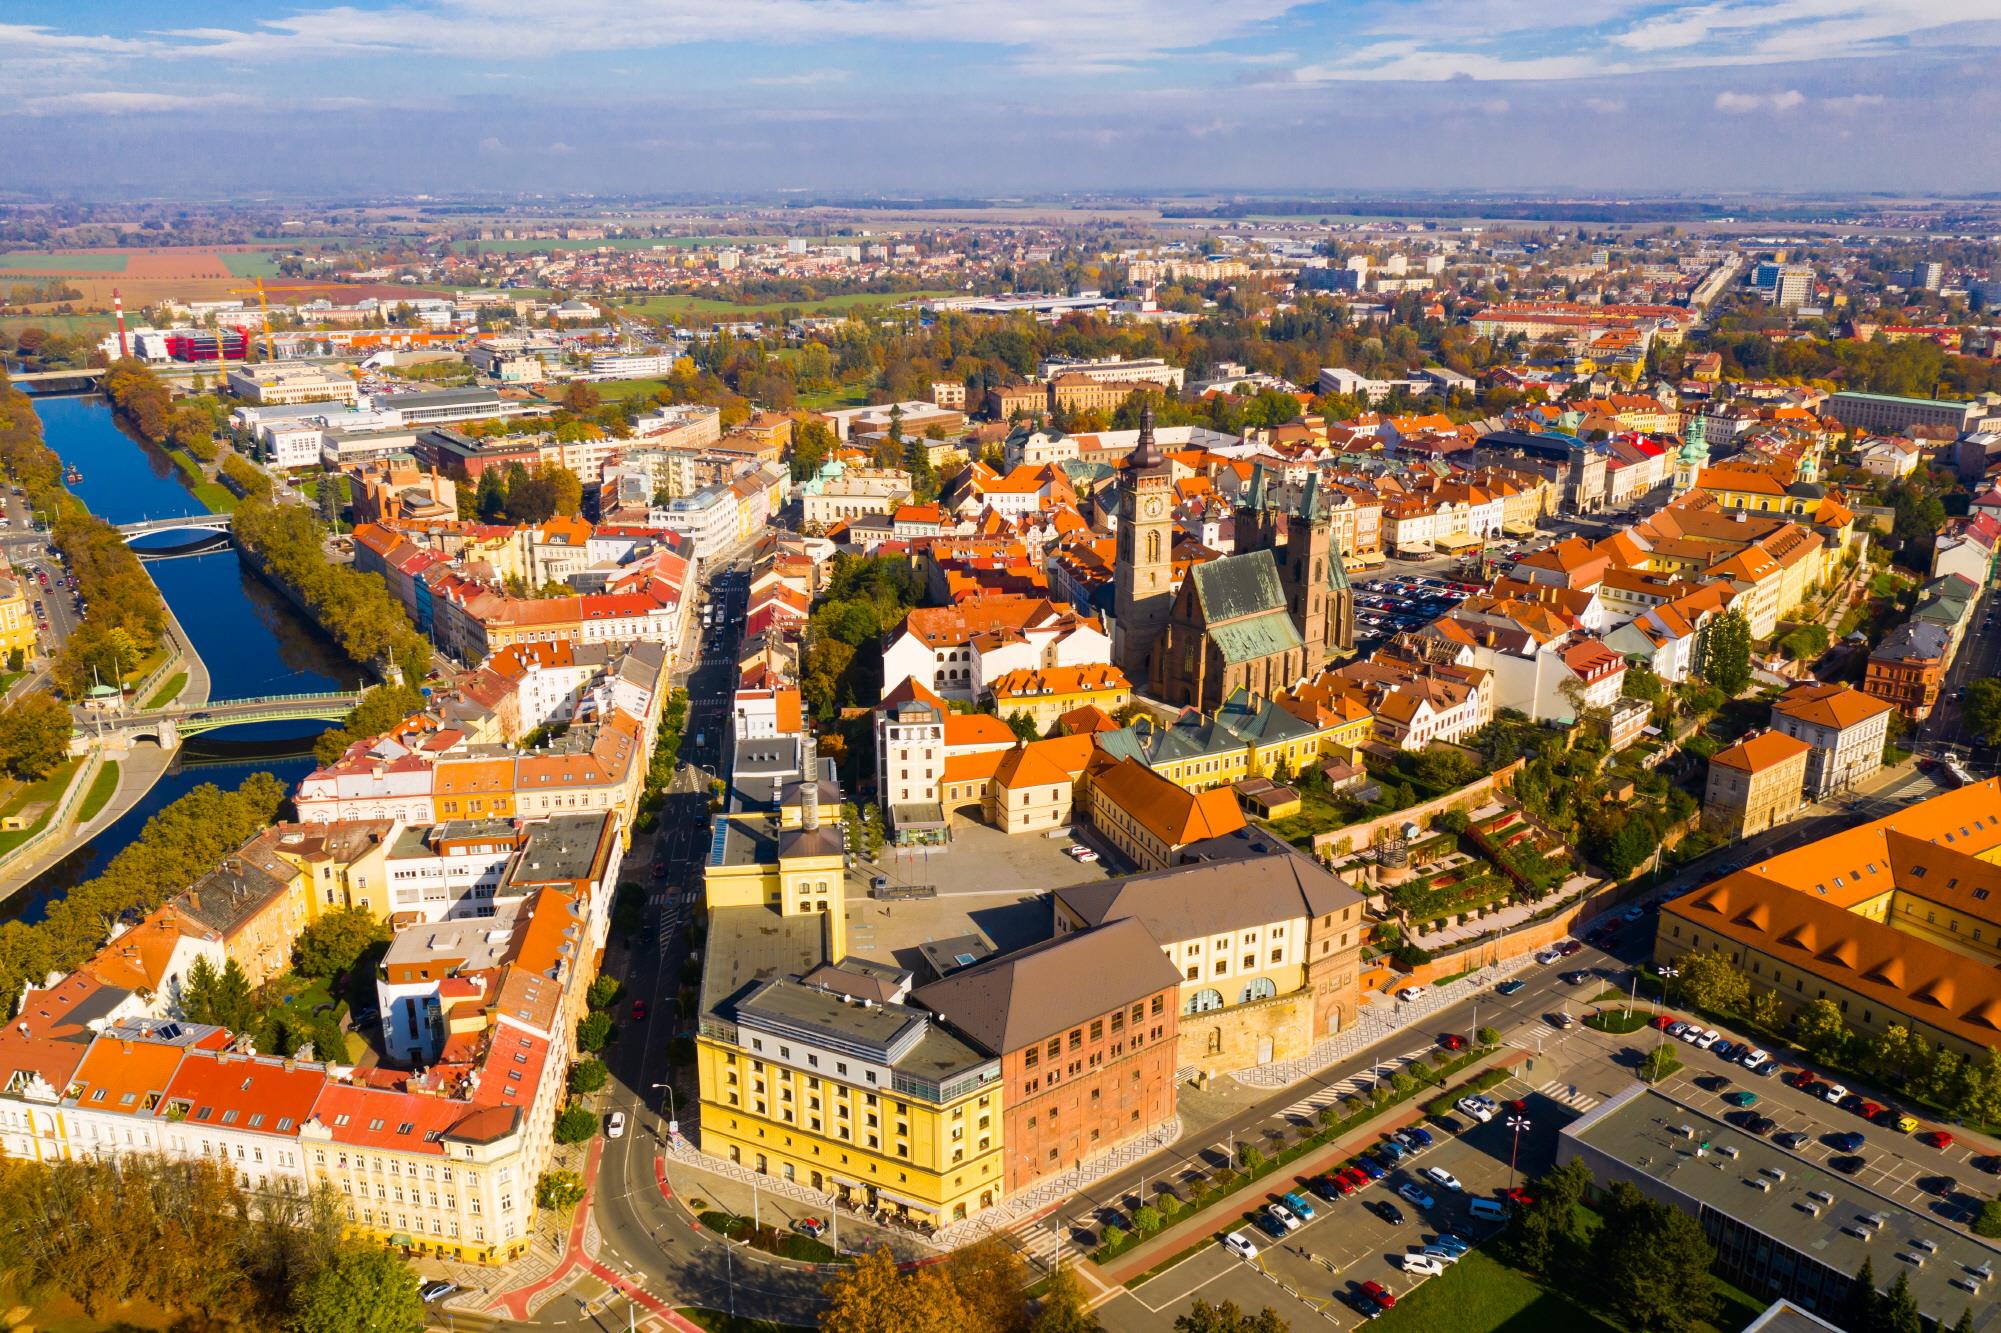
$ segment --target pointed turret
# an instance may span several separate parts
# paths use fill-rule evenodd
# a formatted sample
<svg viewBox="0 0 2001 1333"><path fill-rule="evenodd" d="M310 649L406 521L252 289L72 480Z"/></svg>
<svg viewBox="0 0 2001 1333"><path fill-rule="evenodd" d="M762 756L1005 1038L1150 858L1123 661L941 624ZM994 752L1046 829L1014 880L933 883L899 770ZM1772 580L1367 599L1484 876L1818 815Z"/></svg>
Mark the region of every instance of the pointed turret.
<svg viewBox="0 0 2001 1333"><path fill-rule="evenodd" d="M1138 441L1128 461L1129 469L1142 471L1159 469L1166 466L1167 460L1157 447L1154 435L1153 417L1150 399L1142 399Z"/></svg>
<svg viewBox="0 0 2001 1333"><path fill-rule="evenodd" d="M1253 464L1251 477L1241 501L1241 507L1253 510L1263 510L1267 505L1266 473L1261 461Z"/></svg>
<svg viewBox="0 0 2001 1333"><path fill-rule="evenodd" d="M1319 486L1319 474L1316 470L1308 475L1298 507L1298 517L1309 524L1325 522L1332 516Z"/></svg>

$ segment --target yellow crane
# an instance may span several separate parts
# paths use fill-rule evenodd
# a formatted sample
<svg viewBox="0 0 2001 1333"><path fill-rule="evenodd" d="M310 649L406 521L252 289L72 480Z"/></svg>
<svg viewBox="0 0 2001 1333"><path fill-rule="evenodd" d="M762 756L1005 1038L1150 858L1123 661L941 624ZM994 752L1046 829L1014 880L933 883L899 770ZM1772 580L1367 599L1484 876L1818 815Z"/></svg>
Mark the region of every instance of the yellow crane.
<svg viewBox="0 0 2001 1333"><path fill-rule="evenodd" d="M251 288L228 289L229 294L256 295L262 318L262 326L258 333L264 340L264 359L268 359L270 344L270 321L268 297L263 278L258 277ZM286 284L285 291L304 290L338 290L339 284L302 282ZM251 354L256 340L246 340L246 361L254 359Z"/></svg>

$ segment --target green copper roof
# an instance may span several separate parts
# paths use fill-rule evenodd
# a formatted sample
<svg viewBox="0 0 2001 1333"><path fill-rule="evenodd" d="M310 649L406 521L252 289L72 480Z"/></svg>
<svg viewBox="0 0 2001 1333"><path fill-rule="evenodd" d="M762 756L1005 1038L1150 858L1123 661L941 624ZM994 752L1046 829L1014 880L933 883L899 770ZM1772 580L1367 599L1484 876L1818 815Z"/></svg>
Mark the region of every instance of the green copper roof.
<svg viewBox="0 0 2001 1333"><path fill-rule="evenodd" d="M1210 637L1226 662L1232 664L1254 660L1303 647L1303 642L1286 612L1277 610L1210 627Z"/></svg>

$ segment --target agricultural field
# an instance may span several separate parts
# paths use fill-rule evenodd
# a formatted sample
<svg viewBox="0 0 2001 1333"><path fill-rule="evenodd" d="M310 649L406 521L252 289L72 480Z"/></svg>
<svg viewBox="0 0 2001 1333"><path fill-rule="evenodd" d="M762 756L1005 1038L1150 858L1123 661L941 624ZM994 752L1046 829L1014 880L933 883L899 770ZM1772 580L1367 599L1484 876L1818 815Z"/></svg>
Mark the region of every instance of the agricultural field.
<svg viewBox="0 0 2001 1333"><path fill-rule="evenodd" d="M125 271L128 255L123 252L70 252L12 251L0 255L0 275L36 275L82 273L119 273Z"/></svg>

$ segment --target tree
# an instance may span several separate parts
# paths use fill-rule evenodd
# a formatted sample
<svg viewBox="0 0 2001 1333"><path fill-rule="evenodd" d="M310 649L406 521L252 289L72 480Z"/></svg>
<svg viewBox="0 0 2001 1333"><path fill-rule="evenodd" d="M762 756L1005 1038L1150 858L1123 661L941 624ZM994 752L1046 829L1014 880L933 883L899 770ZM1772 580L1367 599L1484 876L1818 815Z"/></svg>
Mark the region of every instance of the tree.
<svg viewBox="0 0 2001 1333"><path fill-rule="evenodd" d="M1882 1298L1876 1327L1886 1333L1923 1333L1925 1322L1910 1288L1908 1273L1900 1271L1890 1290Z"/></svg>
<svg viewBox="0 0 2001 1333"><path fill-rule="evenodd" d="M1039 739L1040 734L1033 719L1026 711L1016 710L1008 715L1004 720L1006 724L1021 742L1025 743Z"/></svg>
<svg viewBox="0 0 2001 1333"><path fill-rule="evenodd" d="M545 1172L538 1179L536 1195L537 1206L567 1215L582 1202L585 1196L585 1187L582 1178L574 1171L558 1169Z"/></svg>
<svg viewBox="0 0 2001 1333"><path fill-rule="evenodd" d="M1247 1142L1238 1146L1237 1159L1240 1166L1248 1171L1255 1172L1264 1165L1266 1159L1264 1154L1255 1144Z"/></svg>
<svg viewBox="0 0 2001 1333"><path fill-rule="evenodd" d="M819 1319L822 1333L968 1333L967 1311L955 1287L936 1265L906 1275L900 1272L889 1248L874 1249L822 1288L828 1302Z"/></svg>
<svg viewBox="0 0 2001 1333"><path fill-rule="evenodd" d="M597 1117L589 1110L580 1106L570 1105L557 1116L552 1135L559 1144L574 1144L586 1142L596 1135L598 1127Z"/></svg>
<svg viewBox="0 0 2001 1333"><path fill-rule="evenodd" d="M1749 999L1750 985L1748 976L1722 954L1692 951L1678 958L1674 965L1678 973L1671 983L1673 991L1694 1006L1717 1012L1736 1012L1744 1008Z"/></svg>
<svg viewBox="0 0 2001 1333"><path fill-rule="evenodd" d="M1893 1024L1878 1036L1867 1041L1865 1058L1869 1066L1879 1075L1902 1083L1930 1063L1931 1049L1926 1042L1901 1024Z"/></svg>
<svg viewBox="0 0 2001 1333"><path fill-rule="evenodd" d="M623 990L623 985L615 976L601 975L592 980L587 990L586 997L587 1007L592 1010L609 1010L618 1000Z"/></svg>
<svg viewBox="0 0 2001 1333"><path fill-rule="evenodd" d="M1643 1081L1651 1084L1659 1082L1681 1068L1682 1063L1672 1046L1663 1043L1650 1050L1640 1064L1639 1075Z"/></svg>
<svg viewBox="0 0 2001 1333"><path fill-rule="evenodd" d="M1029 1274L1019 1250L995 1235L952 1252L943 1263L944 1274L968 1313L967 1333L1026 1333L1028 1326L1027 1312L1021 1293L1029 1283Z"/></svg>
<svg viewBox="0 0 2001 1333"><path fill-rule="evenodd" d="M1865 1257L1863 1266L1854 1276L1844 1300L1834 1316L1843 1328L1859 1333L1878 1328L1882 1319L1882 1296L1877 1287L1872 1261Z"/></svg>
<svg viewBox="0 0 2001 1333"><path fill-rule="evenodd" d="M1516 1213L1509 1243L1521 1265L1544 1275L1551 1273L1563 1252L1577 1241L1576 1210L1594 1179L1580 1160L1574 1159L1547 1172L1536 1181L1534 1202Z"/></svg>
<svg viewBox="0 0 2001 1333"><path fill-rule="evenodd" d="M1591 1246L1592 1265L1610 1306L1627 1326L1663 1333L1682 1333L1710 1317L1717 1299L1707 1277L1716 1253L1695 1216L1646 1198L1630 1182L1620 1181L1611 1186L1601 1211L1605 1219Z"/></svg>
<svg viewBox="0 0 2001 1333"><path fill-rule="evenodd" d="M1159 1229L1163 1221L1160 1210L1150 1204L1142 1204L1133 1211L1131 1220L1136 1230L1142 1233L1150 1233Z"/></svg>
<svg viewBox="0 0 2001 1333"><path fill-rule="evenodd" d="M1984 745L2001 744L2001 679L1983 678L1970 683L1962 708L1962 715L1967 725Z"/></svg>
<svg viewBox="0 0 2001 1333"><path fill-rule="evenodd" d="M69 708L48 693L26 693L0 713L0 764L10 776L25 781L37 781L55 769L67 755L74 723Z"/></svg>
<svg viewBox="0 0 2001 1333"><path fill-rule="evenodd" d="M221 1026L233 1032L246 1032L256 1020L257 1008L248 981L239 964L233 959L226 959L222 969L216 969L205 956L199 958L189 971L180 1006L181 1012L193 1022Z"/></svg>
<svg viewBox="0 0 2001 1333"><path fill-rule="evenodd" d="M608 1068L603 1061L593 1057L582 1060L572 1066L569 1076L569 1088L575 1094L589 1094L600 1090L606 1086L609 1080Z"/></svg>
<svg viewBox="0 0 2001 1333"><path fill-rule="evenodd" d="M1481 1047L1494 1047L1500 1045L1501 1035L1500 1030L1488 1025L1482 1025L1476 1033L1476 1040Z"/></svg>
<svg viewBox="0 0 2001 1333"><path fill-rule="evenodd" d="M1761 987L1753 992L1747 1013L1752 1023L1767 1031L1776 1030L1780 1022L1782 1007L1776 992Z"/></svg>
<svg viewBox="0 0 2001 1333"><path fill-rule="evenodd" d="M574 471L560 464L544 465L542 471L549 484L554 514L574 517L582 511L582 482Z"/></svg>
<svg viewBox="0 0 2001 1333"><path fill-rule="evenodd" d="M1983 1202L1972 1226L1973 1231L1978 1235L1989 1238L2001 1237L2001 1199L1990 1199Z"/></svg>
<svg viewBox="0 0 2001 1333"><path fill-rule="evenodd" d="M1830 999L1819 998L1804 1006L1794 1015L1792 1023L1794 1035L1803 1047L1815 1055L1825 1057L1839 1052L1850 1041L1850 1034L1844 1023L1838 1005Z"/></svg>
<svg viewBox="0 0 2001 1333"><path fill-rule="evenodd" d="M1036 1312L1029 1325L1030 1333L1102 1333L1102 1326L1090 1311L1087 1294L1071 1268L1064 1266L1051 1275Z"/></svg>
<svg viewBox="0 0 2001 1333"><path fill-rule="evenodd" d="M348 972L371 947L389 941L389 928L365 910L357 908L345 908L324 916L301 931L293 950L294 968L300 975L317 979L329 979Z"/></svg>
<svg viewBox="0 0 2001 1333"><path fill-rule="evenodd" d="M593 1011L577 1022L576 1047L580 1050L593 1053L603 1050L611 1038L612 1024L609 1014L603 1011Z"/></svg>
<svg viewBox="0 0 2001 1333"><path fill-rule="evenodd" d="M341 494L343 481L339 475L324 471L319 478L315 490L315 505L319 521L330 531L338 533L342 508Z"/></svg>
<svg viewBox="0 0 2001 1333"><path fill-rule="evenodd" d="M1747 618L1740 612L1732 610L1713 620L1698 646L1699 676L1728 697L1735 697L1751 684L1750 653L1752 639Z"/></svg>
<svg viewBox="0 0 2001 1333"><path fill-rule="evenodd" d="M1176 1318L1173 1326L1177 1333L1286 1333L1290 1326L1271 1306L1262 1307L1256 1315L1247 1315L1229 1300L1213 1306L1199 1297L1187 1313Z"/></svg>
<svg viewBox="0 0 2001 1333"><path fill-rule="evenodd" d="M302 1284L296 1292L292 1322L293 1333L419 1333L425 1322L425 1312L416 1284L401 1259L385 1247L355 1242L341 1244L331 1263Z"/></svg>

